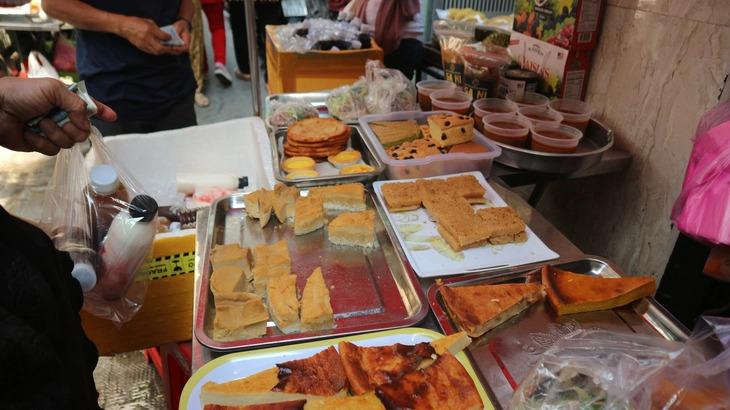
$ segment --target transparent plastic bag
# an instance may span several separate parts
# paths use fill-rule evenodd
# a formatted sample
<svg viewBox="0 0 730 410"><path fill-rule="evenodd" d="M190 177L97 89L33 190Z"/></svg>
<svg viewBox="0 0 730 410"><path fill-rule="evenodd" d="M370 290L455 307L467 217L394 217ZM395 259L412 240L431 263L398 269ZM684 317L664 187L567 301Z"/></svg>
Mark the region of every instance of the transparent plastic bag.
<svg viewBox="0 0 730 410"><path fill-rule="evenodd" d="M69 150L62 150L58 157L53 176L47 190L43 206L41 225L52 238L59 249L69 251L75 264L75 270L81 266L87 270L81 273L75 272L74 277L83 274L93 276L94 280L80 280L84 289L84 309L93 315L111 320L118 326L130 320L141 307L145 297L148 283L146 272L140 272L141 265L151 259L154 239L157 228L157 202L145 194L139 184L115 159L96 128L92 127L90 138L96 162L91 168L87 166L78 145Z"/></svg>
<svg viewBox="0 0 730 410"><path fill-rule="evenodd" d="M274 127L287 127L302 119L311 118L315 118L319 116L318 110L311 103L304 101L294 101L282 102L273 100L270 104L270 110L268 118L270 124Z"/></svg>
<svg viewBox="0 0 730 410"><path fill-rule="evenodd" d="M668 341L657 337L599 330L579 330L565 336L544 352L541 358L531 371L527 374L514 393L510 402L510 409L567 409L571 408L612 409L633 409L632 397L636 388L675 358L679 357L684 350L683 343Z"/></svg>
<svg viewBox="0 0 730 410"><path fill-rule="evenodd" d="M409 111L418 109L416 86L397 69L384 68L379 60L368 60L366 64L366 77L368 93L365 97L365 104L370 114L385 114L396 111Z"/></svg>
<svg viewBox="0 0 730 410"><path fill-rule="evenodd" d="M516 389L510 401L509 409L562 409L587 408L599 410L618 409L681 409L685 408L709 410L726 409L730 399L730 320L723 318L703 318L686 343L665 340L657 336L599 330L581 330L568 334L543 353L541 358Z"/></svg>
<svg viewBox="0 0 730 410"><path fill-rule="evenodd" d="M332 90L326 100L326 105L330 115L340 120L347 121L352 121L356 120L362 115L368 114L368 110L365 101L365 97L368 93L368 89L367 85L360 85L356 83L356 85L350 86L342 86Z"/></svg>

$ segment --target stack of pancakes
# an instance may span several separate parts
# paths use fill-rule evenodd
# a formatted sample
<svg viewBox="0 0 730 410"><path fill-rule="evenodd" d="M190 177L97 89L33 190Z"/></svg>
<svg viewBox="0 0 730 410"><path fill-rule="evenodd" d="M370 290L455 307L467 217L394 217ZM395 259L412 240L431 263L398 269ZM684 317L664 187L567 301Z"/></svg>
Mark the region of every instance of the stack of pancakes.
<svg viewBox="0 0 730 410"><path fill-rule="evenodd" d="M284 145L284 153L288 156L303 156L310 157L319 162L326 160L328 156L336 154L346 149L349 138L352 133L351 127L333 118L311 118L298 121L288 128L287 133L287 140Z"/></svg>

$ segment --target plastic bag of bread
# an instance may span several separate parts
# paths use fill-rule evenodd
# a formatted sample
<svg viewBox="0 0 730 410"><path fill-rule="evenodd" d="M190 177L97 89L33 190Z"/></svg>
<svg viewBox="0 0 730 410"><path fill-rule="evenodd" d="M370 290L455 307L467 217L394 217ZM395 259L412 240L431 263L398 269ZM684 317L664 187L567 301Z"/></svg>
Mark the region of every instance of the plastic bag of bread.
<svg viewBox="0 0 730 410"><path fill-rule="evenodd" d="M730 339L730 318L702 318L687 343L666 340L658 336L600 330L579 330L564 336L547 349L537 363L521 382L511 398L509 409L555 409L562 408L621 409L722 409L730 400Z"/></svg>

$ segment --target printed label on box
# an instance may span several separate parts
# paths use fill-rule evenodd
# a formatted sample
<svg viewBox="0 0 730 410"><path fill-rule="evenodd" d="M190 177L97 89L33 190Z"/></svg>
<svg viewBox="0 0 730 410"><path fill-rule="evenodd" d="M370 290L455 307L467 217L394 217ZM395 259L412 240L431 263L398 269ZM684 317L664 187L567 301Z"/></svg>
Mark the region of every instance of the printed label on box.
<svg viewBox="0 0 730 410"><path fill-rule="evenodd" d="M568 50L587 50L595 48L601 16L602 5L604 0L515 0L515 5L513 30L528 36Z"/></svg>

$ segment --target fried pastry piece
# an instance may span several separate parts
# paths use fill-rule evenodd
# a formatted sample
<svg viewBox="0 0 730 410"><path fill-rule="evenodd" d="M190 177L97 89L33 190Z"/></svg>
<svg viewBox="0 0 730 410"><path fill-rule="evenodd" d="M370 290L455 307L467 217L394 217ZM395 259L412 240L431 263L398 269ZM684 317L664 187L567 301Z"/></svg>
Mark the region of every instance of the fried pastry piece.
<svg viewBox="0 0 730 410"><path fill-rule="evenodd" d="M442 355L430 366L424 369L412 371L388 383L378 386L375 390L376 394L387 408L410 409L480 409L484 407L476 387L473 381L461 363L451 354L447 352Z"/></svg>
<svg viewBox="0 0 730 410"><path fill-rule="evenodd" d="M519 284L507 284L451 287L441 285L439 289L446 308L450 315L459 326L463 330L471 337L478 337L485 333L489 330L500 325L521 312L540 299L545 295L545 290L542 285L534 283L523 283Z"/></svg>
<svg viewBox="0 0 730 410"><path fill-rule="evenodd" d="M576 313L610 309L625 305L638 299L652 295L656 290L655 278L648 277L605 278L579 274L558 269L550 265L545 265L542 270L542 283L546 286L548 299L553 309L559 316Z"/></svg>

